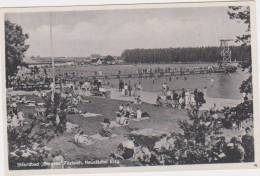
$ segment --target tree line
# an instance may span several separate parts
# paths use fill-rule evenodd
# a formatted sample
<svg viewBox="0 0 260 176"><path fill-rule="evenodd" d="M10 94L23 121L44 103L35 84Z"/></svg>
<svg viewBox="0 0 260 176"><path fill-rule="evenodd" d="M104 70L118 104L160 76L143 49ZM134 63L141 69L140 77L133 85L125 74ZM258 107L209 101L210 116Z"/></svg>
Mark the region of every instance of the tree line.
<svg viewBox="0 0 260 176"><path fill-rule="evenodd" d="M221 48L219 47L189 47L185 48L170 48L148 49L128 49L124 51L121 55L125 62L132 63L159 63L182 62L218 62L222 60L221 53L220 55ZM230 47L232 54L232 60L235 60L242 61L246 59L250 59L251 57L251 47L249 46L232 46Z"/></svg>

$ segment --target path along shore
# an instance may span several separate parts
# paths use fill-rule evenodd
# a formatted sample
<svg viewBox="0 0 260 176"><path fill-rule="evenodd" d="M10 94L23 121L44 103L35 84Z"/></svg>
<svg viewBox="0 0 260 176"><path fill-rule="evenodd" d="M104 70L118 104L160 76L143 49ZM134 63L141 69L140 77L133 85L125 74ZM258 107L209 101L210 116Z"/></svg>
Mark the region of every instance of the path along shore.
<svg viewBox="0 0 260 176"><path fill-rule="evenodd" d="M232 99L218 98L214 98L206 96L205 98L206 102L206 103L202 105L201 110L208 110L214 106L215 103L217 109L221 109L226 106L233 107L241 103L241 100L237 99ZM160 94L155 92L150 92L142 91L138 94L141 96L141 100L146 103L153 104L155 104L157 96ZM125 96L120 92L116 89L109 89L110 92L111 90L111 99L127 101L135 101L135 97L131 96Z"/></svg>
<svg viewBox="0 0 260 176"><path fill-rule="evenodd" d="M228 106L231 107L233 107L241 103L242 100L236 99L216 98L205 96L206 103L201 106L200 110L208 110L214 106L215 103L217 109L221 109ZM155 104L157 96L161 94L157 92L140 91L139 94L141 97L142 102L144 102L150 104ZM135 97L131 96L126 96L124 95L116 89L112 88L106 89L111 92L110 98L116 100L128 101L133 102L135 101ZM9 93L12 95L29 95L36 94L36 91L29 91L31 92L25 91L10 91L9 89L8 93ZM91 93L82 94L81 92L80 95L87 96L91 95L89 94Z"/></svg>

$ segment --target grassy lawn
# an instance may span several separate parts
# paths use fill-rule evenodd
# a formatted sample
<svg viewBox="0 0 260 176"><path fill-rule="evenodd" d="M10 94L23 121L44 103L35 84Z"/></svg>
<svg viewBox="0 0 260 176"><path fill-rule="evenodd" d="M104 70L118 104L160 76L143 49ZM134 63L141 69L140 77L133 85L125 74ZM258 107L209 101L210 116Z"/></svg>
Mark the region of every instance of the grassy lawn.
<svg viewBox="0 0 260 176"><path fill-rule="evenodd" d="M141 105L133 105L134 109L138 107L142 109L143 112L148 112L151 117L150 119L137 122L135 121L130 121L129 128L125 127L117 127L112 130L113 134L118 135L105 140L97 140L92 144L87 146L85 145L78 146L73 143L74 138L74 134L69 133L65 133L61 135L56 137L47 143L47 146L53 150L51 151L61 150L63 153L66 160L84 160L107 159L112 152L116 151L117 147L122 141L126 140L126 136L129 135L132 130L135 130L149 128L156 130L167 132L172 132L181 133L182 131L179 127L177 120L187 120L189 119L185 110L181 110L173 109L165 107L156 107L150 104L145 103ZM78 114L70 115L67 116L67 120L72 123L79 125L82 130L88 135L93 135L97 133L102 128L101 123L106 118L111 119L109 120L114 121L116 117L116 112L120 104L126 104L126 101L115 100L102 98L98 97L87 97L92 103L84 103L79 105L78 108L84 112L88 112L100 114L103 116L91 117L84 117ZM231 130L224 129L223 132L227 139L233 136L238 136L240 132L235 132ZM26 116L30 113L34 113L34 107L19 106L19 109L23 110ZM35 96L28 96L27 99L36 101L41 103L41 100ZM98 167L102 167L99 164Z"/></svg>
<svg viewBox="0 0 260 176"><path fill-rule="evenodd" d="M152 105L148 104L144 104L140 105L134 105L134 107L141 107L142 111L146 111L151 115L150 119L137 122L133 121L130 122L129 128L122 127L118 127L113 129L113 133L118 135L115 137L113 137L107 140L98 141L91 145L87 146L82 146L80 147L71 142L74 136L70 134L65 134L54 139L47 144L50 147L55 150L60 149L64 152L67 159L74 159L72 160L81 159L99 159L108 157L113 151L115 151L120 142L124 141L126 139L125 136L129 134L131 130L129 129L138 129L151 128L157 130L168 132L177 131L175 132L180 132L180 128L178 127L177 120L188 119L186 113L179 110L175 110L167 108L158 108ZM74 115L68 115L68 121L72 123L77 124L84 130L86 134L91 135L98 133L98 130L102 128L101 123L105 117L111 120L111 121L115 120L116 115L115 113L118 109L119 105L126 102L122 101L93 97L89 97L91 103L79 105L79 109L93 113L103 114L102 116L86 118L78 114Z"/></svg>

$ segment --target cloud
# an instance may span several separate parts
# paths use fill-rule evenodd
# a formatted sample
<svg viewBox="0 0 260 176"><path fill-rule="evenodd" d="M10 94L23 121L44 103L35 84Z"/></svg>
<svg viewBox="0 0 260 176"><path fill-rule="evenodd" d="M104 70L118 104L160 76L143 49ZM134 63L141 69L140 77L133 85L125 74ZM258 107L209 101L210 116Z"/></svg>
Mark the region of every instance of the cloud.
<svg viewBox="0 0 260 176"><path fill-rule="evenodd" d="M64 13L57 13L53 22L53 29L54 55L59 56L87 56L93 53L105 54L120 55L123 50L131 48L154 48L195 46L218 46L220 38L234 38L245 31L246 26L229 19L227 13L227 7L214 7L216 8L166 9L148 10L144 11L140 10L116 11L82 12ZM20 16L17 14L9 17L13 20L22 25L25 31L29 33L30 37L29 41L30 47L28 51L28 55L50 55L50 21L42 14L39 15L35 14ZM35 22L30 26L30 20Z"/></svg>

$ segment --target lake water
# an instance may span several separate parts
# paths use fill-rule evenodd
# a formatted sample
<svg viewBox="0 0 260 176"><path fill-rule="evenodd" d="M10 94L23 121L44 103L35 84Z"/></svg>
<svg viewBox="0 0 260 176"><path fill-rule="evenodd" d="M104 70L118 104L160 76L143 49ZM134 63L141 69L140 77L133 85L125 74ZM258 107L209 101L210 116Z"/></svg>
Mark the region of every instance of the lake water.
<svg viewBox="0 0 260 176"><path fill-rule="evenodd" d="M248 73L243 72L239 70L235 73L230 74L220 73L202 74L181 76L175 77L171 77L171 81L168 77L163 77L155 79L151 78L133 79L125 79L124 81L131 84L132 86L136 83L140 81L142 84L144 92L145 91L160 92L163 82L167 82L170 88L176 90L180 90L183 88L190 90L197 88L200 89L207 87L207 96L214 98L240 99L241 99L241 95L239 91L239 88L243 80L244 80L249 76ZM58 73L71 72L76 72L83 76L86 75L94 75L94 71L102 71L103 74L117 74L120 69L122 74L127 74L136 73L139 68L155 68L159 67L162 68L169 67L174 68L181 67L185 68L189 67L190 68L211 65L209 64L148 64L144 64L140 65L109 65L78 67L72 67L58 68L56 69ZM104 82L109 82L113 87L117 88L119 80L115 79L113 80L104 80Z"/></svg>
<svg viewBox="0 0 260 176"><path fill-rule="evenodd" d="M220 73L203 75L204 74L198 75L192 75L176 77L172 77L172 80L170 81L166 78L159 78L153 82L153 80L148 78L149 79L126 79L125 81L128 83L133 84L139 81L141 81L143 88L144 91L160 92L162 89L162 85L165 81L166 82L170 88L176 90L180 90L184 88L188 90L192 90L196 88L201 89L202 89L207 86L207 96L214 98L240 99L241 99L241 95L239 91L239 88L243 80L244 80L248 77L246 75L240 72L239 72L228 75ZM117 88L118 82L118 80L110 80L110 83L114 84Z"/></svg>

